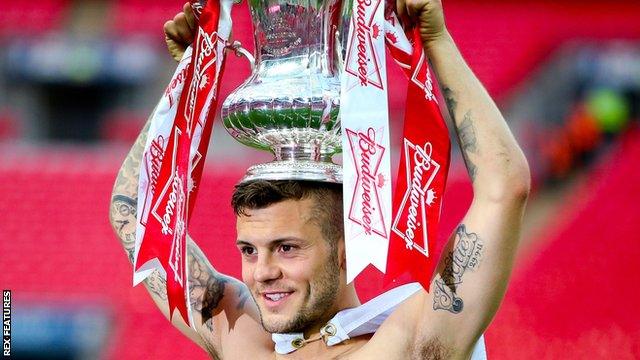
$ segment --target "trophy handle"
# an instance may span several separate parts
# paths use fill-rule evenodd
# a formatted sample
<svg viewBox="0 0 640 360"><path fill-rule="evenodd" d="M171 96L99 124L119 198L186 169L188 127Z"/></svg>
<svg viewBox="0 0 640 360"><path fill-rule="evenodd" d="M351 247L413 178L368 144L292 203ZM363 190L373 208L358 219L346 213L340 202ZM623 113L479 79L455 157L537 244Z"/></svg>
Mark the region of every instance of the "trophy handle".
<svg viewBox="0 0 640 360"><path fill-rule="evenodd" d="M239 57L243 56L249 61L251 68L253 72L255 68L255 59L254 57L249 51L242 47L242 44L238 41L236 40L232 42L227 42L225 46L226 49L234 51L235 55Z"/></svg>
<svg viewBox="0 0 640 360"><path fill-rule="evenodd" d="M334 41L335 45L335 53L337 60L337 64L338 74L341 76L344 68L343 49L341 41L340 31L336 31L335 33L335 37Z"/></svg>

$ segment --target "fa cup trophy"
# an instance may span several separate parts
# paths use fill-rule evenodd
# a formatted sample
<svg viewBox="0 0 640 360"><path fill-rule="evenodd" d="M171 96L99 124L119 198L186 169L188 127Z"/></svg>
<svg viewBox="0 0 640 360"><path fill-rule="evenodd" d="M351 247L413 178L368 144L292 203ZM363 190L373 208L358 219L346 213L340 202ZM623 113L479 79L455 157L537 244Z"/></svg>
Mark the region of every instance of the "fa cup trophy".
<svg viewBox="0 0 640 360"><path fill-rule="evenodd" d="M404 28L394 12L394 2L378 0L248 0L254 28L255 56L250 55L238 45L232 44L237 53L245 54L252 63L252 75L223 102L221 112L223 125L234 138L248 146L273 152L274 161L250 167L242 181L265 180L301 180L340 183L343 187L344 232L347 268L347 281L351 281L371 263L393 280L408 271L427 288L437 259L435 240L449 160L448 131L438 107L434 84L418 32L410 27ZM199 25L194 41L179 63L170 84L152 116L139 177L134 282L139 284L156 269L166 277L170 314L176 309L191 326L194 318L189 314L186 263L186 228L198 193L218 98L220 79L231 30L231 0L190 0ZM407 99L396 195L392 202L385 46L408 78ZM345 148L342 167L333 163L331 158ZM387 272L387 251L390 258Z"/></svg>
<svg viewBox="0 0 640 360"><path fill-rule="evenodd" d="M221 113L224 126L231 135L240 142L251 147L271 151L275 158L272 162L251 166L242 181L287 179L292 180L309 180L342 183L342 168L332 162L332 155L341 152L342 143L339 117L343 43L347 33L349 23L343 15L348 12L349 1L335 0L249 0L254 31L255 51L255 60L248 56L252 63L252 74L243 84L227 97L222 106Z"/></svg>

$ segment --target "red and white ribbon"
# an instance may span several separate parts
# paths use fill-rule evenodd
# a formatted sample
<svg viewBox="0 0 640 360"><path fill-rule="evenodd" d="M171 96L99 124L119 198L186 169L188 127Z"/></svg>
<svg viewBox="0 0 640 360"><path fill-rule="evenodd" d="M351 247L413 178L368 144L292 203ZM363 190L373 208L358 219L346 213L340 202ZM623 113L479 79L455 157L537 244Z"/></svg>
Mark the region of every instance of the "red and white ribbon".
<svg viewBox="0 0 640 360"><path fill-rule="evenodd" d="M343 156L344 222L347 270L347 282L350 282L371 263L384 273L386 267L391 217L391 183L390 150L384 29L385 24L384 11L384 0L354 0L341 84L340 114L343 138Z"/></svg>
<svg viewBox="0 0 640 360"><path fill-rule="evenodd" d="M403 28L392 8L387 8L385 34L389 51L394 59L404 71L409 81L408 86L401 154L396 187L393 202L393 219L391 231L388 266L386 276L387 281L393 280L406 273L410 274L412 279L420 282L428 292L433 273L445 242L437 243L438 238L437 233L450 159L450 142L448 130L438 105L436 94L437 85L429 67L418 29Z"/></svg>
<svg viewBox="0 0 640 360"><path fill-rule="evenodd" d="M394 3L390 2L385 9L383 1L355 0L342 82L341 119L343 128L344 214L347 267L347 282L351 281L371 263L386 275L387 282L408 273L427 290L443 244L437 244L437 231L450 158L450 142L446 125L439 108L435 92L437 87L428 65L418 30L403 27L395 14ZM398 179L392 206L390 185L389 134L386 77L384 50L381 46L381 27L390 54L409 79Z"/></svg>
<svg viewBox="0 0 640 360"><path fill-rule="evenodd" d="M193 321L189 307L186 252L186 229L195 203L214 120L220 78L224 63L224 48L231 30L231 0L211 0L203 6L200 1L190 1L198 20L198 26L194 44L188 48L179 64L165 93L153 114L143 155L140 173L138 191L136 243L134 257L134 285L138 284L156 270L166 279L170 318L176 308L184 320L193 326Z"/></svg>

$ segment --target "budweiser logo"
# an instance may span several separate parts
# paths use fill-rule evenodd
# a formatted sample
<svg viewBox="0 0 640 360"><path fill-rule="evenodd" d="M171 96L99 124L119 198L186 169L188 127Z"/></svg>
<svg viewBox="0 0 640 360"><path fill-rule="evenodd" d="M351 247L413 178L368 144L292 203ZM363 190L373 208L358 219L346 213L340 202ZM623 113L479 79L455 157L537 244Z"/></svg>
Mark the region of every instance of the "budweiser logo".
<svg viewBox="0 0 640 360"><path fill-rule="evenodd" d="M200 1L194 1L196 2L191 2L191 6L196 20L199 20L200 16L202 13L204 9L204 8Z"/></svg>
<svg viewBox="0 0 640 360"><path fill-rule="evenodd" d="M411 78L411 81L419 87L425 92L425 99L437 103L437 99L434 93L434 86L431 74L425 55L423 51L420 58L418 63L415 68Z"/></svg>
<svg viewBox="0 0 640 360"><path fill-rule="evenodd" d="M184 116L187 122L186 130L190 135L194 120L198 118L200 113L196 114L197 110L203 111L203 106L197 106L200 94L205 92L205 90L210 89L213 85L209 79L216 76L207 76L210 67L214 66L213 70L215 73L215 65L217 58L216 41L217 37L217 33L208 34L200 27L199 32L196 40L196 44L194 50L196 52L195 61L193 65L194 72L193 77L188 90ZM209 95L206 93L205 98Z"/></svg>
<svg viewBox="0 0 640 360"><path fill-rule="evenodd" d="M163 218L162 229L163 235L171 234L171 229L167 226L170 222L170 215L175 210L175 232L172 239L171 251L168 263L173 272L175 280L183 287L182 265L183 263L182 244L182 240L186 234L186 218L184 212L186 207L185 200L186 199L183 184L183 179L175 175L172 187L172 191L167 202L165 214ZM165 233L165 224L167 230Z"/></svg>
<svg viewBox="0 0 640 360"><path fill-rule="evenodd" d="M425 256L429 257L428 246L427 217L427 207L432 205L436 198L435 192L430 187L441 166L432 158L433 147L429 141L421 146L417 146L404 138L404 153L406 177L406 188L404 196L392 225L392 231L405 240L407 249L416 250ZM419 239L423 240L423 247L415 241Z"/></svg>
<svg viewBox="0 0 640 360"><path fill-rule="evenodd" d="M367 64L368 60L366 52L367 44L366 44L368 32L370 30L366 22L366 7L371 6L371 0L357 0L356 25L357 51L357 57L358 73L361 85L366 87L368 83L367 74Z"/></svg>
<svg viewBox="0 0 640 360"><path fill-rule="evenodd" d="M178 146L182 132L176 128L173 144L171 151L171 164L170 168L162 171L170 171L170 175L152 208L151 212L160 224L162 228L161 231L164 235L173 235L174 232L171 225L177 209L184 205L186 197L184 191L184 180L179 176L177 161L177 154Z"/></svg>
<svg viewBox="0 0 640 360"><path fill-rule="evenodd" d="M376 140L376 131L372 128L368 128L366 132L355 132L349 129L346 130L353 159L357 173L357 179L349 213L349 220L359 225L363 228L365 234L369 235L376 234L386 238L386 231L384 219L378 192L378 188L383 188L385 181L384 176L378 172L385 150Z"/></svg>
<svg viewBox="0 0 640 360"><path fill-rule="evenodd" d="M149 184L150 193L154 193L160 173L162 163L164 156L165 140L162 135L158 135L151 143L147 155L148 160L147 165L149 167L148 172Z"/></svg>
<svg viewBox="0 0 640 360"><path fill-rule="evenodd" d="M180 72L176 74L170 83L167 87L165 91L165 95L168 99L170 109L174 104L174 100L173 91L186 80L188 72L188 66L184 66L184 67Z"/></svg>
<svg viewBox="0 0 640 360"><path fill-rule="evenodd" d="M382 33L381 26L373 21L376 10L380 5L381 1L365 0L356 0L352 22L352 28L349 35L349 43L346 60L346 72L354 76L358 79L360 86L367 86L370 84L378 88L383 89L383 84L380 69L379 60L374 45L374 40L379 38Z"/></svg>
<svg viewBox="0 0 640 360"><path fill-rule="evenodd" d="M183 188L183 180L178 176L174 175L173 180L171 183L171 192L170 192L164 208L164 215L161 216L160 221L162 228L162 233L165 235L172 235L173 231L170 226L173 214L176 213L176 218L179 219L179 214L182 210L182 206L186 198Z"/></svg>

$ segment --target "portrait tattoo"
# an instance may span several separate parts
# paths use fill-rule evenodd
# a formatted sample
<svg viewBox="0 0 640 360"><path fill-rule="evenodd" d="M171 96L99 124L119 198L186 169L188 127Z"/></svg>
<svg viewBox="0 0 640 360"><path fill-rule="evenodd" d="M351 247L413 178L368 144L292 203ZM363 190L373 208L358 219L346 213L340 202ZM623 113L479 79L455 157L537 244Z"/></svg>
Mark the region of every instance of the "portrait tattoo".
<svg viewBox="0 0 640 360"><path fill-rule="evenodd" d="M460 313L463 309L464 305L463 300L456 293L457 288L462 282L462 277L467 270L474 271L478 269L482 256L484 246L482 241L476 233L468 233L465 224L460 224L456 231L454 249L444 258L444 268L441 274L435 281L433 310L438 310L443 309L455 314Z"/></svg>

